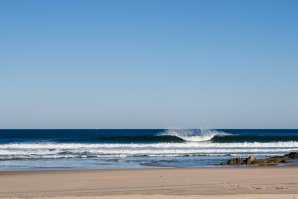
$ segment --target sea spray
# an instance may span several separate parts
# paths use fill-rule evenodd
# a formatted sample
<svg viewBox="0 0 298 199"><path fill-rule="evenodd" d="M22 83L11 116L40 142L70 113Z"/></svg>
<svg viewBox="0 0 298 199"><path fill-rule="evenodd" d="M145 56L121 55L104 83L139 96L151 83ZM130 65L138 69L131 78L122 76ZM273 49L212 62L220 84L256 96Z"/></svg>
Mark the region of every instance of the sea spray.
<svg viewBox="0 0 298 199"><path fill-rule="evenodd" d="M161 135L166 135L175 136L180 138L186 141L197 142L208 141L215 137L215 136L222 137L230 134L216 130L210 129L169 129L164 132L161 133Z"/></svg>

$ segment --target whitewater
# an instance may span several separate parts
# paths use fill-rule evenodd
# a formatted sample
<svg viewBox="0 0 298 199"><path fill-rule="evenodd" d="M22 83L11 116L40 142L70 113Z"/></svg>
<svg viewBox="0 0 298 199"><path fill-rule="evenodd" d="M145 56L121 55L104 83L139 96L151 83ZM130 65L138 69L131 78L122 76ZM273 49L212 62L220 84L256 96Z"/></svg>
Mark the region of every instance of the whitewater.
<svg viewBox="0 0 298 199"><path fill-rule="evenodd" d="M298 151L298 131L279 131L249 130L245 131L241 130L184 129L167 129L165 130L107 130L103 131L89 130L76 131L72 130L32 131L0 131L0 169L4 170L15 169L54 169L58 166L60 168L101 168L162 167L189 167L216 166L225 159L232 157L245 157L249 155L255 155L258 157L264 157L278 155L283 155L292 151Z"/></svg>

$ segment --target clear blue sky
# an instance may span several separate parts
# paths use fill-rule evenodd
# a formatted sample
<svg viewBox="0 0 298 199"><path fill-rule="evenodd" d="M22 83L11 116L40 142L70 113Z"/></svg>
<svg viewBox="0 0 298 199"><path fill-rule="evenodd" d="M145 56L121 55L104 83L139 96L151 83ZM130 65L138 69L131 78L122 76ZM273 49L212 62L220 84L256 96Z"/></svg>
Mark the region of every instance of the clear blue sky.
<svg viewBox="0 0 298 199"><path fill-rule="evenodd" d="M168 128L172 127L189 128L207 127L212 128L298 128L298 1L294 0L279 1L271 0L225 0L145 0L104 0L50 0L46 1L0 0L0 128Z"/></svg>

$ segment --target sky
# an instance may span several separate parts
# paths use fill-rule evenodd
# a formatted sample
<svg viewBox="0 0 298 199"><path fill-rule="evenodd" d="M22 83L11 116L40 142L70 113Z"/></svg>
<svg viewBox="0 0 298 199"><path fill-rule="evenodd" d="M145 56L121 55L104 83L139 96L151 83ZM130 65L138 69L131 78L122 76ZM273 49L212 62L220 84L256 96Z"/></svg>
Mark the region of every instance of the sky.
<svg viewBox="0 0 298 199"><path fill-rule="evenodd" d="M294 0L242 0L91 0L18 0L0 0L0 128L165 128L298 128L298 1Z"/></svg>

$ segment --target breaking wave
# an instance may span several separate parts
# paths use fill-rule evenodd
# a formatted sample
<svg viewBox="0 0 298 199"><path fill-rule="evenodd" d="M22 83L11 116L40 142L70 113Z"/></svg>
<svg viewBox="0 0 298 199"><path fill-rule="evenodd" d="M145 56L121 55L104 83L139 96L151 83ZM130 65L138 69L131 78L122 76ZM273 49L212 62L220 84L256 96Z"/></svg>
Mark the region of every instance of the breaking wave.
<svg viewBox="0 0 298 199"><path fill-rule="evenodd" d="M283 142L261 143L257 142L251 143L222 143L200 142L189 142L185 143L167 143L145 144L68 144L46 143L24 144L8 144L0 145L0 160L19 159L36 159L59 158L102 158L125 157L142 157L146 156L151 157L159 157L204 156L228 156L246 154L279 154L281 155L289 152L298 150L298 142Z"/></svg>
<svg viewBox="0 0 298 199"><path fill-rule="evenodd" d="M173 136L181 139L185 141L197 142L206 141L212 140L214 137L218 137L218 138L226 136L231 134L221 132L216 130L206 129L170 129L160 134L162 135L165 136L163 135Z"/></svg>
<svg viewBox="0 0 298 199"><path fill-rule="evenodd" d="M87 130L81 132L69 130L65 132L60 130L56 131L30 131L26 134L18 131L2 133L0 140L0 160L37 159L97 158L138 157L180 157L203 156L239 156L248 154L263 155L273 154L278 155L283 155L292 151L298 151L298 133L284 132L286 133L262 132L244 132L239 130L235 133L231 131L226 132L212 129L170 129L166 130L126 130L101 132Z"/></svg>

